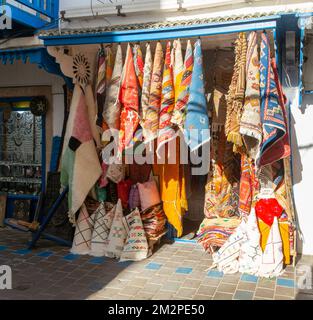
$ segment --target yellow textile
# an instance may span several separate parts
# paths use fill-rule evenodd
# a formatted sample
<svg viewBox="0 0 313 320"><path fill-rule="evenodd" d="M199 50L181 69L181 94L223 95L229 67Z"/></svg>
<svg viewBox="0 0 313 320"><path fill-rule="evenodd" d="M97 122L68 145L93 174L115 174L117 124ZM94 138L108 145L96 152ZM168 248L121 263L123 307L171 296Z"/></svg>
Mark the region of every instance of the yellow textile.
<svg viewBox="0 0 313 320"><path fill-rule="evenodd" d="M179 162L180 157L179 156L180 152L179 139L178 137L176 140L176 160L177 160L175 164L170 163L160 164L156 164L156 160L153 166L153 172L155 176L158 176L160 189L161 198L163 202L163 208L169 222L177 231L177 237L181 237L183 232L183 228L182 219L185 212L188 206L185 189L185 180L183 166ZM166 145L166 150L165 154L168 154L167 149L168 145ZM172 146L171 142L169 145Z"/></svg>
<svg viewBox="0 0 313 320"><path fill-rule="evenodd" d="M290 263L290 252L289 231L289 224L286 220L286 222L279 222L279 228L283 244L284 263L287 265L291 264ZM258 224L261 235L261 247L263 251L264 252L271 227L269 226L260 219L258 219Z"/></svg>

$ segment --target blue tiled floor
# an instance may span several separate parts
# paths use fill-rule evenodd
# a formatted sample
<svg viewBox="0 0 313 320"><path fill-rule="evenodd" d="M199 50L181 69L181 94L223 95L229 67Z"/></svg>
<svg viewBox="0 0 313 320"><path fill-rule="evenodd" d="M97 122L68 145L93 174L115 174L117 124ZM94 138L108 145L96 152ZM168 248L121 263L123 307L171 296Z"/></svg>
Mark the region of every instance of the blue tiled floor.
<svg viewBox="0 0 313 320"><path fill-rule="evenodd" d="M145 268L151 270L159 270L162 266L162 264L154 263L150 263L146 265Z"/></svg>
<svg viewBox="0 0 313 320"><path fill-rule="evenodd" d="M92 264L101 264L105 262L105 258L103 257L95 257L91 258L88 262Z"/></svg>
<svg viewBox="0 0 313 320"><path fill-rule="evenodd" d="M25 250L30 235L11 230L4 230L0 229L0 264L9 265L14 268L14 289L7 292L0 292L4 299L33 299L74 300L125 299L134 300L147 299L151 300L162 299L168 300L182 298L187 294L189 298L195 299L216 300L225 299L242 300L279 299L283 297L290 300L299 295L298 299L306 298L313 299L313 294L299 293L296 281L296 270L290 267L285 275L265 281L260 277L238 274L227 276L215 269L207 269L208 263L211 258L209 254L203 254L203 249L197 245L188 245L188 251L191 257L186 257L186 246L182 244L163 244L162 248L154 253L153 259L140 262L134 262L128 261L122 262L106 257L84 256L73 254L66 248L56 245L47 240L41 239L37 249L31 251ZM74 281L78 277L82 277L78 281ZM43 279L38 280L38 274ZM303 260L305 265L308 260ZM30 272L34 266L34 272Z"/></svg>
<svg viewBox="0 0 313 320"><path fill-rule="evenodd" d="M42 252L38 254L37 255L37 256L42 257L44 258L49 257L54 254L52 251L46 251Z"/></svg>
<svg viewBox="0 0 313 320"><path fill-rule="evenodd" d="M236 300L252 300L253 298L254 293L250 291L247 291L239 290L235 293L234 298Z"/></svg>
<svg viewBox="0 0 313 320"><path fill-rule="evenodd" d="M134 262L132 261L124 261L120 262L117 262L124 267L126 267L132 264Z"/></svg>
<svg viewBox="0 0 313 320"><path fill-rule="evenodd" d="M73 254L69 254L65 256L64 255L63 259L69 261L73 261L79 258L79 255Z"/></svg>
<svg viewBox="0 0 313 320"><path fill-rule="evenodd" d="M207 277L218 278L222 278L223 276L223 272L222 272L215 270L210 270L207 275L209 276Z"/></svg>
<svg viewBox="0 0 313 320"><path fill-rule="evenodd" d="M178 268L177 268L175 272L179 274L188 274L192 273L193 269L193 268L184 267L180 267Z"/></svg>
<svg viewBox="0 0 313 320"><path fill-rule="evenodd" d="M21 255L25 255L31 253L31 250L27 249L21 249L13 251L15 253Z"/></svg>
<svg viewBox="0 0 313 320"><path fill-rule="evenodd" d="M295 286L294 280L290 279L280 278L277 279L277 284L278 286L282 286L287 287L294 288Z"/></svg>
<svg viewBox="0 0 313 320"><path fill-rule="evenodd" d="M241 277L241 281L248 282L257 283L258 279L258 277L253 275L245 274L244 273Z"/></svg>

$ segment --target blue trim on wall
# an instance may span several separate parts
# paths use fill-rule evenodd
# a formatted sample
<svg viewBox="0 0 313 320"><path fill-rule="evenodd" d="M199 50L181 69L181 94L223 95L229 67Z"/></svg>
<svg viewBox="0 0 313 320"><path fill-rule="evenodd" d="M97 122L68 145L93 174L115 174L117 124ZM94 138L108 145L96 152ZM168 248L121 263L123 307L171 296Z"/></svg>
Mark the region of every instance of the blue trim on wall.
<svg viewBox="0 0 313 320"><path fill-rule="evenodd" d="M43 47L38 48L24 49L18 49L0 50L0 63L7 64L8 62L12 64L16 61L21 59L23 63L28 62L32 64L37 64L39 68L42 68L49 73L51 73L62 77L64 80L67 86L71 88L73 86L72 79L65 76L62 72L58 63L56 63L55 58L48 54L47 49Z"/></svg>
<svg viewBox="0 0 313 320"><path fill-rule="evenodd" d="M136 41L147 41L167 39L185 38L223 34L235 33L243 31L270 29L276 29L277 20L282 17L279 15L252 19L230 21L218 23L198 24L194 24L186 26L181 26L162 28L158 29L128 30L94 33L51 36L40 36L46 46L67 45L78 45L104 43L129 42Z"/></svg>
<svg viewBox="0 0 313 320"><path fill-rule="evenodd" d="M50 172L56 172L58 169L58 164L59 156L61 152L62 144L62 137L56 136L54 136L52 142L52 148L50 164Z"/></svg>

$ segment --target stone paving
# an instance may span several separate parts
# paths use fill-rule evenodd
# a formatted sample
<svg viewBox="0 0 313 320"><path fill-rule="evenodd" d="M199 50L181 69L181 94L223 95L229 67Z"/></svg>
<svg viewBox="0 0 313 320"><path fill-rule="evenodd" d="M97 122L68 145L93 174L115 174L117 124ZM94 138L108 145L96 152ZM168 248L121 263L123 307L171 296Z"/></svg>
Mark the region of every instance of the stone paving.
<svg viewBox="0 0 313 320"><path fill-rule="evenodd" d="M12 267L13 279L13 290L0 290L0 299L23 299L56 300L89 299L96 300L103 299L126 300L228 300L277 300L306 299L313 300L313 288L301 290L297 288L298 279L306 272L312 270L313 257L305 256L300 259L295 268L288 266L282 276L276 279L264 279L244 274L224 275L216 270L207 270L212 262L211 256L203 251L201 247L194 243L185 243L163 244L155 254L146 261L121 263L109 258L98 258L70 254L68 249L46 240L40 240L37 248L31 251L25 249L29 234L16 231L6 228L0 230L0 265L8 265Z"/></svg>

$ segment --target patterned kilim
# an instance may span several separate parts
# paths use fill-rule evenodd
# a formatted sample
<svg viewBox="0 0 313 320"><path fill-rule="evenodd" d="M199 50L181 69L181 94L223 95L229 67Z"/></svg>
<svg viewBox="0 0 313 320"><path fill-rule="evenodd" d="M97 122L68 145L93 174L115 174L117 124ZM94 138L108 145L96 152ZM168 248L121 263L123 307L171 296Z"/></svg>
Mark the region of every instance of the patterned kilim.
<svg viewBox="0 0 313 320"><path fill-rule="evenodd" d="M216 217L229 217L238 214L237 205L238 207L238 190L239 176L237 176L240 171L240 164L237 158L238 158L233 152L233 148L232 143L226 141L224 125L225 125L224 121L226 117L226 101L222 92L214 89L214 95L212 100L213 104L212 131L211 157L212 161L211 170L208 177L208 181L205 190L205 199L204 210L205 216L209 218Z"/></svg>
<svg viewBox="0 0 313 320"><path fill-rule="evenodd" d="M145 124L146 114L149 107L150 91L152 72L152 59L151 48L149 43L147 43L146 46L146 51L144 67L143 81L142 88L141 101L140 116L141 120L140 125L142 126L143 130L143 137L146 138L147 134L145 130Z"/></svg>
<svg viewBox="0 0 313 320"><path fill-rule="evenodd" d="M104 120L110 129L120 129L120 108L119 95L120 87L122 72L123 65L122 54L122 50L120 45L118 45L115 60L112 76L110 81L108 85L103 115Z"/></svg>
<svg viewBox="0 0 313 320"><path fill-rule="evenodd" d="M260 111L260 80L259 61L257 39L257 32L251 32L248 37L247 62L246 86L245 99L240 125L240 131L248 154L252 159L256 159L262 140L262 129Z"/></svg>
<svg viewBox="0 0 313 320"><path fill-rule="evenodd" d="M238 38L236 41L235 54L236 54L234 70L232 81L229 90L227 97L227 112L225 128L225 132L227 137L227 141L234 143L234 152L239 152L243 144L239 131L240 127L240 120L242 115L245 92L246 76L246 62L247 44L246 37L245 33L240 33Z"/></svg>
<svg viewBox="0 0 313 320"><path fill-rule="evenodd" d="M171 121L173 111L175 102L174 90L173 73L171 62L171 43L169 40L167 43L165 60L163 72L162 92L161 103L161 107L159 117L159 133L157 143L157 152L159 155L159 150L169 141L173 139L175 136L176 131L174 126Z"/></svg>
<svg viewBox="0 0 313 320"><path fill-rule="evenodd" d="M80 211L76 224L75 233L71 250L71 253L76 254L88 254L90 253L91 243L92 232L94 225L94 218L93 216L89 216L89 214L85 205L86 204L83 204Z"/></svg>
<svg viewBox="0 0 313 320"><path fill-rule="evenodd" d="M190 92L189 101L187 106L187 110L186 119L184 127L185 128L184 133L186 143L188 144L192 152L196 150L204 144L209 142L210 138L209 125L209 120L207 110L207 101L205 95L204 81L203 64L201 45L201 41L200 39L195 43L194 56L194 63L191 82L190 87Z"/></svg>
<svg viewBox="0 0 313 320"><path fill-rule="evenodd" d="M230 218L232 219L224 218L205 218L201 224L197 233L197 241L203 246L206 251L211 251L211 247L219 247L223 246L231 234L235 231L239 224L240 224L241 220L237 218Z"/></svg>
<svg viewBox="0 0 313 320"><path fill-rule="evenodd" d="M193 68L193 55L192 46L190 40L188 40L187 45L185 56L184 67L181 80L181 84L177 83L177 79L176 77L175 90L178 90L177 95L177 101L175 101L175 106L172 119L172 122L177 125L182 129L183 129L186 113L186 108L189 98L189 89L191 81ZM176 97L176 92L175 95Z"/></svg>
<svg viewBox="0 0 313 320"><path fill-rule="evenodd" d="M68 198L69 202L69 219L73 224L75 221L75 214L84 202L88 194L99 178L102 171L95 145L91 131L86 103L84 94L78 85L76 85L74 91L64 142L64 148L62 157L61 172L61 184L64 186L69 186L69 194Z"/></svg>
<svg viewBox="0 0 313 320"><path fill-rule="evenodd" d="M155 139L157 135L159 124L159 115L161 104L162 82L163 60L163 55L162 46L159 41L156 46L152 75L151 82L149 101L149 106L145 114L144 124L145 132L145 142L147 143Z"/></svg>
<svg viewBox="0 0 313 320"><path fill-rule="evenodd" d="M204 212L206 217L231 217L238 214L239 186L239 178L238 174L240 171L240 164L236 155L234 155L232 143L226 141L226 137L222 126L220 127L218 132L214 132L212 148L212 157L213 161L212 166L212 170L208 178L208 182L205 188L205 199Z"/></svg>
<svg viewBox="0 0 313 320"><path fill-rule="evenodd" d="M246 154L242 154L241 159L241 173L240 184L239 199L239 203L238 208L241 215L249 215L251 210L253 200L255 195L259 188L258 181L255 174L255 167L253 162Z"/></svg>
<svg viewBox="0 0 313 320"><path fill-rule="evenodd" d="M145 210L141 212L141 217L146 235L148 239L156 239L160 237L164 233L165 229L166 220L166 216L163 210L162 203L150 207Z"/></svg>
<svg viewBox="0 0 313 320"><path fill-rule="evenodd" d="M118 200L118 202L115 208L115 212L114 217L110 231L107 241L107 245L105 253L105 256L119 259L123 250L124 246L127 236L127 231L123 223L123 210L122 205L120 200Z"/></svg>
<svg viewBox="0 0 313 320"><path fill-rule="evenodd" d="M95 256L104 256L107 243L107 239L112 225L115 212L115 205L110 210L106 211L105 204L101 202L94 214L94 227L92 232L91 247L90 255Z"/></svg>
<svg viewBox="0 0 313 320"><path fill-rule="evenodd" d="M140 209L136 208L129 214L124 218L124 222L128 231L128 235L123 251L121 255L120 261L139 261L147 258L149 249L147 240L144 228L142 222L139 210Z"/></svg>
<svg viewBox="0 0 313 320"><path fill-rule="evenodd" d="M260 77L261 99L261 117L263 132L263 139L259 157L257 160L258 167L272 163L280 159L290 155L290 147L288 141L287 124L284 98L282 92L274 59L271 60L270 43L267 35L264 31L262 34L260 66Z"/></svg>
<svg viewBox="0 0 313 320"><path fill-rule="evenodd" d="M137 80L134 64L133 56L130 44L128 44L125 65L124 67L120 93L120 100L122 108L120 119L119 146L118 151L121 158L124 149L129 147L129 144L132 140L139 123L139 117L138 113L139 109L139 96Z"/></svg>

